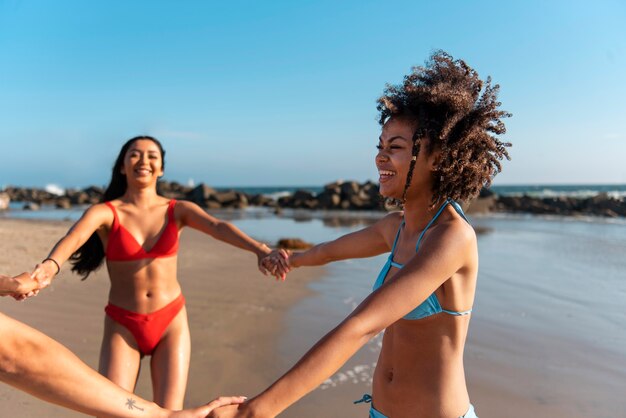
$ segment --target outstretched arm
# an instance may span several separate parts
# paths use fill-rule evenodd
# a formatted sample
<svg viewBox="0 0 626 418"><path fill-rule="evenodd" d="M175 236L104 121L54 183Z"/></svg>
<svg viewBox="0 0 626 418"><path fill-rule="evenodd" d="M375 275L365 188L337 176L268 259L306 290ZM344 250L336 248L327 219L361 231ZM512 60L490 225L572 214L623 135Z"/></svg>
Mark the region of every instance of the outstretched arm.
<svg viewBox="0 0 626 418"><path fill-rule="evenodd" d="M114 384L90 368L63 346L45 335L0 313L0 327L3 336L0 340L0 380L46 401L87 414L102 417L151 417L201 418L209 414L211 410L219 406L243 402L242 397L222 398L195 410L172 412L163 409L154 403L146 401Z"/></svg>
<svg viewBox="0 0 626 418"><path fill-rule="evenodd" d="M179 213L182 224L198 230L207 234L219 240L234 246L254 253L257 257L258 268L265 274L266 270L262 263L262 259L267 255L271 253L271 249L265 244L257 241L250 237L231 223L217 219L192 202L181 201L176 204L176 209ZM276 273L278 277L282 278L287 273L283 268Z"/></svg>
<svg viewBox="0 0 626 418"><path fill-rule="evenodd" d="M311 348L294 367L261 394L238 407L226 407L215 410L210 416L214 418L266 418L275 416L316 387L335 372L362 346L370 339L381 331L401 318L421 303L452 275L462 270L469 261L469 256L475 248L473 232L454 227L438 227L436 234L434 228L429 239L422 244L419 257L415 257L382 286L362 302L349 317Z"/></svg>
<svg viewBox="0 0 626 418"><path fill-rule="evenodd" d="M87 241L92 234L105 225L110 223L112 219L112 212L103 204L98 204L89 208L60 241L58 241L44 261L37 265L31 276L44 287L47 286L55 275L59 272L61 267L70 257L75 252Z"/></svg>
<svg viewBox="0 0 626 418"><path fill-rule="evenodd" d="M401 213L392 213L367 228L342 236L332 241L321 243L305 251L289 253L282 251L277 251L272 254L271 261L275 264L282 258L289 257L289 267L315 266L322 265L335 261L349 259L370 257L390 251L392 244L389 240L397 230L401 220Z"/></svg>

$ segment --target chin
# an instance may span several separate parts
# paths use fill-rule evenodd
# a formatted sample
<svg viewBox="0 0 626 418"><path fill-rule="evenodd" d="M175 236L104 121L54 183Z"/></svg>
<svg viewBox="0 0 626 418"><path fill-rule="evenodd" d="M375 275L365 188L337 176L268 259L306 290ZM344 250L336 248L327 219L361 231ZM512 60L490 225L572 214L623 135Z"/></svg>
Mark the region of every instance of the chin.
<svg viewBox="0 0 626 418"><path fill-rule="evenodd" d="M379 194L383 197L389 199L400 199L402 198L402 194L401 192L399 193L395 190L389 187L381 186L383 187L379 187Z"/></svg>

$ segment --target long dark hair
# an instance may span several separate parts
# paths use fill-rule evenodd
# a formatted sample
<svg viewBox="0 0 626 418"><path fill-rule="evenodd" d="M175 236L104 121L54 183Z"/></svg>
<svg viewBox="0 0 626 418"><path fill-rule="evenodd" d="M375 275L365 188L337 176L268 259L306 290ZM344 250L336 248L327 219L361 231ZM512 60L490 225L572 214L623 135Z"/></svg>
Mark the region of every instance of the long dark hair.
<svg viewBox="0 0 626 418"><path fill-rule="evenodd" d="M105 254L103 244L98 235L95 231L91 236L70 258L72 265L72 271L83 276L81 280L85 280L90 274L101 266ZM106 189L102 198L102 202L111 201L124 195L127 189L127 181L126 177L122 172L125 155L133 143L138 140L150 140L156 144L161 154L162 164L162 169L165 169L165 151L161 143L155 138L148 136L137 136L127 141L122 147L112 169L111 181Z"/></svg>

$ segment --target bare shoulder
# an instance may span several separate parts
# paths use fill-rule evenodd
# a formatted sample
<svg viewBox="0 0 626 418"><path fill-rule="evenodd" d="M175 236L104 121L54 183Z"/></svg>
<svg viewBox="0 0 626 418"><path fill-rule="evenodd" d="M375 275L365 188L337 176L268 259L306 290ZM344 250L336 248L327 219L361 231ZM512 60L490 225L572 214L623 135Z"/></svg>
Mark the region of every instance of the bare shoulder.
<svg viewBox="0 0 626 418"><path fill-rule="evenodd" d="M91 206L84 212L83 216L94 216L98 217L103 216L107 216L112 215L112 212L110 208L104 203L99 203Z"/></svg>
<svg viewBox="0 0 626 418"><path fill-rule="evenodd" d="M78 225L83 225L89 228L97 229L104 226L108 227L113 223L114 215L110 208L106 204L102 203L98 203L91 206L85 211L77 223L72 228L80 226Z"/></svg>
<svg viewBox="0 0 626 418"><path fill-rule="evenodd" d="M393 212L388 214L382 218L374 225L383 236L389 241L389 240L393 241L395 237L400 226L404 219L404 211L399 211L397 212Z"/></svg>
<svg viewBox="0 0 626 418"><path fill-rule="evenodd" d="M193 202L184 200L177 200L174 207L175 213L178 216L183 217L191 213L204 213L204 210L197 204Z"/></svg>
<svg viewBox="0 0 626 418"><path fill-rule="evenodd" d="M428 241L435 241L444 243L447 245L453 242L456 248L476 248L476 234L474 229L467 221L457 214L454 214L443 219L431 228L432 229L424 243Z"/></svg>

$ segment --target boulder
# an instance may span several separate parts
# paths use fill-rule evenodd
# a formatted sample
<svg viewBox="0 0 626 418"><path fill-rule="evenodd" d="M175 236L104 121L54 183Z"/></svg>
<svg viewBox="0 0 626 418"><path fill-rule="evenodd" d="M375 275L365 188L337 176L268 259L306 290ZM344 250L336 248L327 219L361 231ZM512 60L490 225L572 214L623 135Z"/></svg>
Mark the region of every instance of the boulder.
<svg viewBox="0 0 626 418"><path fill-rule="evenodd" d="M332 209L336 208L340 205L341 201L341 197L339 193L334 191L331 189L326 189L318 195L317 198L320 208L325 209Z"/></svg>
<svg viewBox="0 0 626 418"><path fill-rule="evenodd" d="M57 199L55 203L55 207L61 209L70 209L72 205L70 199L66 197L62 197L62 198Z"/></svg>
<svg viewBox="0 0 626 418"><path fill-rule="evenodd" d="M191 201L197 204L201 205L212 196L217 192L214 189L208 186L203 183L201 183L189 192L187 193L186 198Z"/></svg>
<svg viewBox="0 0 626 418"><path fill-rule="evenodd" d="M314 245L297 238L283 238L278 241L277 246L278 248L294 250L304 250L312 247Z"/></svg>
<svg viewBox="0 0 626 418"><path fill-rule="evenodd" d="M40 205L34 202L25 202L24 207L23 205L23 210L30 210L35 211L40 209Z"/></svg>

